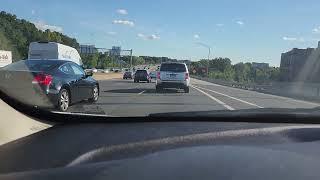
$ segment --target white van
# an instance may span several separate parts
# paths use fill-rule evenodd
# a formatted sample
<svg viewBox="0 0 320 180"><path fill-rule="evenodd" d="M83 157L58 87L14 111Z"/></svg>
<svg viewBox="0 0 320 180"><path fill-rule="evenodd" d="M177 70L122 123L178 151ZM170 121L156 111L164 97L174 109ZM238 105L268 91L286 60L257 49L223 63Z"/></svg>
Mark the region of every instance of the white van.
<svg viewBox="0 0 320 180"><path fill-rule="evenodd" d="M81 58L77 50L69 46L54 42L31 42L29 46L28 59L37 60L37 59L42 60L48 60L52 59L67 60L72 61L76 63L81 66L83 65Z"/></svg>
<svg viewBox="0 0 320 180"><path fill-rule="evenodd" d="M0 68L12 63L12 52L10 51L6 51L0 50Z"/></svg>

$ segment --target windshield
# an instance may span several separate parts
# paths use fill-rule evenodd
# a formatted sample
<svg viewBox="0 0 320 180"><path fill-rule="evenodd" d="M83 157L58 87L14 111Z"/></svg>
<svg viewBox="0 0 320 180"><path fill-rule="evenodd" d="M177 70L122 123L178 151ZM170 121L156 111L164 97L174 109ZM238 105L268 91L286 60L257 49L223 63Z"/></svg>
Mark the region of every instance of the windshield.
<svg viewBox="0 0 320 180"><path fill-rule="evenodd" d="M120 117L145 117L160 113L186 113L187 116L206 115L217 113L227 114L234 111L246 113L264 112L271 109L279 112L317 110L320 104L320 22L318 16L320 1L282 0L278 1L228 0L221 1L213 0L185 1L170 0L152 1L136 1L124 0L120 2L115 0L105 1L64 1L2 0L0 10L0 91L26 106L55 113L68 114L102 115ZM40 60L34 60L35 53Z"/></svg>

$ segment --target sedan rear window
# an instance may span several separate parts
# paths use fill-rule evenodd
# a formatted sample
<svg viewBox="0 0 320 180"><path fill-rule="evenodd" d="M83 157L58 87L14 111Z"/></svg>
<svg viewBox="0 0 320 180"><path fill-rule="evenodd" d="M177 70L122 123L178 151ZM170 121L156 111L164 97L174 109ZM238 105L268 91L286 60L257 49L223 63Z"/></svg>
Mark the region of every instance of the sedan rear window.
<svg viewBox="0 0 320 180"><path fill-rule="evenodd" d="M50 70L56 66L57 64L58 63L54 61L50 61L34 60L22 60L16 63L11 64L3 68L3 69L8 70L25 71L25 70L34 71L46 71Z"/></svg>
<svg viewBox="0 0 320 180"><path fill-rule="evenodd" d="M184 64L177 64L171 63L173 64L162 64L160 68L160 71L177 72L186 72L186 68Z"/></svg>

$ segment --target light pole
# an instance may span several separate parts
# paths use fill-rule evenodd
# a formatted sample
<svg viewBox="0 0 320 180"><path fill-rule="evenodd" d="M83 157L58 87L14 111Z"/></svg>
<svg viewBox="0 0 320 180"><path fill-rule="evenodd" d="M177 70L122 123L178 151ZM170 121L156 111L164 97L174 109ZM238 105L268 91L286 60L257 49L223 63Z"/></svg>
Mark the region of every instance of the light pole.
<svg viewBox="0 0 320 180"><path fill-rule="evenodd" d="M208 53L207 64L207 77L209 77L209 64L211 52L211 47L209 45L199 42L197 44L208 49Z"/></svg>

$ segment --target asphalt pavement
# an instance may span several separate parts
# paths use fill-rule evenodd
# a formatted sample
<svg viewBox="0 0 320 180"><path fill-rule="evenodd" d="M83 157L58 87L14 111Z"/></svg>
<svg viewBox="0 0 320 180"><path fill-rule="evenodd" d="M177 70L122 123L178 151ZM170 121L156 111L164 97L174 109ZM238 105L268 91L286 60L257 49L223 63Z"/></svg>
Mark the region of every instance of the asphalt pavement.
<svg viewBox="0 0 320 180"><path fill-rule="evenodd" d="M253 91L245 90L213 84L211 83L195 79L191 79L190 93L183 93L185 92L171 89L161 93L156 93L155 88L155 82L149 83L134 83L133 80L112 79L99 81L100 85L100 98L95 104L91 104L84 102L71 106L69 112L77 113L98 114L103 114L113 116L146 116L152 113L181 112L201 111L222 110L232 111L233 110L271 108L312 108L320 106L320 104L306 101L296 100L291 98L283 97L260 93Z"/></svg>

